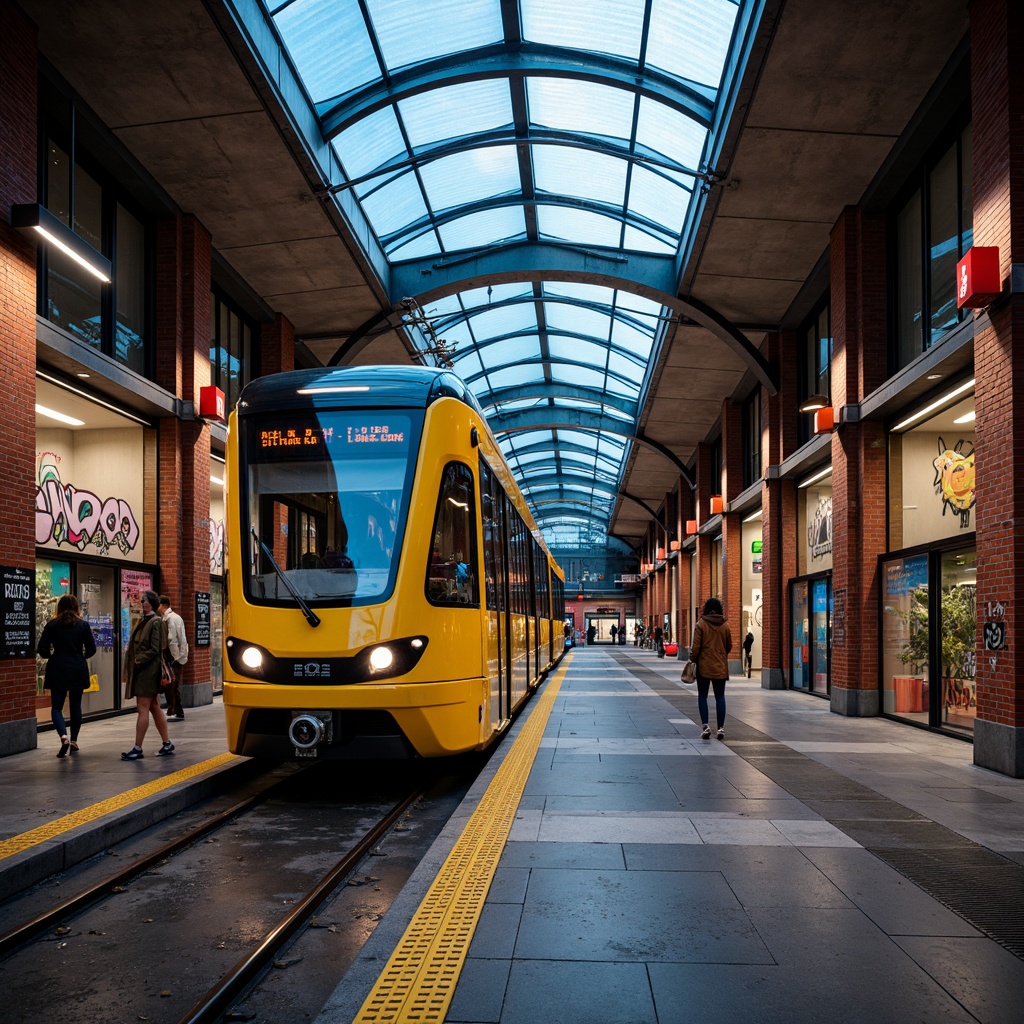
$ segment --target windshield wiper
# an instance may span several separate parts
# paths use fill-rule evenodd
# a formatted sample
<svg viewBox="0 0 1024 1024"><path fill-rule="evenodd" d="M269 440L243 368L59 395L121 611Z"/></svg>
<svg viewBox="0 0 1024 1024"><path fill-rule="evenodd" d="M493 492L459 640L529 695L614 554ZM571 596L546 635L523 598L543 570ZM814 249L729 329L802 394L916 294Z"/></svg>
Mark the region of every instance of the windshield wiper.
<svg viewBox="0 0 1024 1024"><path fill-rule="evenodd" d="M254 528L251 528L251 535L255 539L282 582L301 610L306 619L312 627L320 626L321 620L302 597L297 592L277 563L269 548L258 535Z"/></svg>

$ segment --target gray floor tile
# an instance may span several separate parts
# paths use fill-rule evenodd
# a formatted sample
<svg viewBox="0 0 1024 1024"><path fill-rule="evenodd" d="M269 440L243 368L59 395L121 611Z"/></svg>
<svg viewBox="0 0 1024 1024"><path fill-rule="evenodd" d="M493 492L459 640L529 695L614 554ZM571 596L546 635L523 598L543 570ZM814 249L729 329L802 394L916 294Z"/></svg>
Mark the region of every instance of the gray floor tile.
<svg viewBox="0 0 1024 1024"><path fill-rule="evenodd" d="M509 959L485 960L469 957L463 966L445 1020L452 1022L465 1022L475 1024L499 1024L511 963Z"/></svg>
<svg viewBox="0 0 1024 1024"><path fill-rule="evenodd" d="M668 961L692 962L755 963L770 962L770 956L720 872L626 872L536 869L532 870L515 951L516 958L539 959L594 960L618 962Z"/></svg>
<svg viewBox="0 0 1024 1024"><path fill-rule="evenodd" d="M657 1024L647 973L644 964L616 963L587 963L558 961L544 962L515 960L512 965L501 1020L512 1024Z"/></svg>

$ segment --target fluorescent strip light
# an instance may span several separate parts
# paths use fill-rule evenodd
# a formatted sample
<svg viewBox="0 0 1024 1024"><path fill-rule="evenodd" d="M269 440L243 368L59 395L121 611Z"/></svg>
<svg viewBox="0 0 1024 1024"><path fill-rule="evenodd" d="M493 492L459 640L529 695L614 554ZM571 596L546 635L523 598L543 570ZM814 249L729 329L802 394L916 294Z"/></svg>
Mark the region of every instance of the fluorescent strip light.
<svg viewBox="0 0 1024 1024"><path fill-rule="evenodd" d="M750 523L762 517L763 509L759 508L749 516L742 520L742 524Z"/></svg>
<svg viewBox="0 0 1024 1024"><path fill-rule="evenodd" d="M297 389L297 394L308 395L338 393L365 392L370 390L370 386L323 386L321 387L314 387Z"/></svg>
<svg viewBox="0 0 1024 1024"><path fill-rule="evenodd" d="M57 248L104 283L110 283L111 278L81 256L55 236L41 226L37 225L33 228L50 244Z"/></svg>
<svg viewBox="0 0 1024 1024"><path fill-rule="evenodd" d="M817 473L797 484L799 490L808 487L813 484L832 474L832 466L829 465Z"/></svg>
<svg viewBox="0 0 1024 1024"><path fill-rule="evenodd" d="M961 425L974 422L976 418L976 412L973 410L953 420L954 425Z"/></svg>
<svg viewBox="0 0 1024 1024"><path fill-rule="evenodd" d="M36 413L43 416L71 426L84 426L86 422L37 404L36 403L35 408Z"/></svg>
<svg viewBox="0 0 1024 1024"><path fill-rule="evenodd" d="M45 373L37 371L36 377L81 397L92 403L107 409L117 414L147 427L152 427L152 422L136 414L91 395L72 386L61 379L52 377Z"/></svg>
<svg viewBox="0 0 1024 1024"><path fill-rule="evenodd" d="M225 481L221 478L211 475L210 478L210 482L218 485L223 486Z"/></svg>
<svg viewBox="0 0 1024 1024"><path fill-rule="evenodd" d="M899 431L934 411L939 409L964 392L973 388L976 380L972 378L958 387L944 395L924 408L913 414L891 428L892 433Z"/></svg>

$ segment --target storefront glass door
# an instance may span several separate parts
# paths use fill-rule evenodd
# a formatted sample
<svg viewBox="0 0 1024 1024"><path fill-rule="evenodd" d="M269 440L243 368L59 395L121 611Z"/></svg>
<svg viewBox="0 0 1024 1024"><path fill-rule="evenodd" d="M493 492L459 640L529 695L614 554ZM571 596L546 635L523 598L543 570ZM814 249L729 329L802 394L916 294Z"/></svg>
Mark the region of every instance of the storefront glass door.
<svg viewBox="0 0 1024 1024"><path fill-rule="evenodd" d="M92 673L98 675L99 691L85 693L83 699L83 714L113 709L118 706L118 673L115 624L116 608L115 569L92 565L77 565L78 598L83 618L90 624L98 651L92 660Z"/></svg>

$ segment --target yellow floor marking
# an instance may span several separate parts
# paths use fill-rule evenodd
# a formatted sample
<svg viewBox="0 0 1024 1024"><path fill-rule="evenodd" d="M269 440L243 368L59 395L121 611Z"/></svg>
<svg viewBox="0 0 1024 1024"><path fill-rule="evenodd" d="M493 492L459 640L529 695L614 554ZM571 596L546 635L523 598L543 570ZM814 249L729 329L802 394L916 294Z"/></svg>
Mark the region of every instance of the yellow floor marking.
<svg viewBox="0 0 1024 1024"><path fill-rule="evenodd" d="M491 882L511 828L518 805L567 666L566 660L547 688L477 806L367 998L352 1024L386 1024L390 1022L443 1022Z"/></svg>
<svg viewBox="0 0 1024 1024"><path fill-rule="evenodd" d="M97 819L113 811L124 807L215 768L241 758L231 753L224 753L150 782L61 817L29 831L0 842L0 860L16 854L55 837L64 832Z"/></svg>

